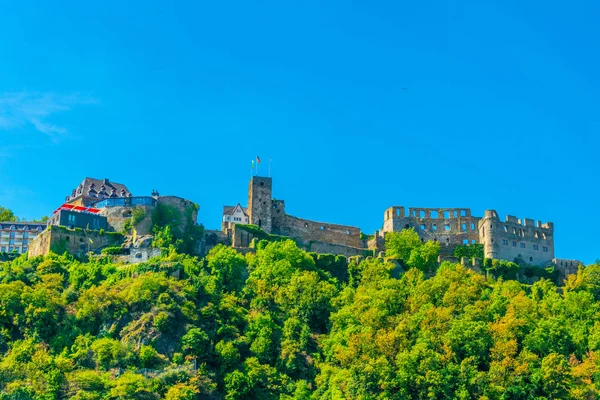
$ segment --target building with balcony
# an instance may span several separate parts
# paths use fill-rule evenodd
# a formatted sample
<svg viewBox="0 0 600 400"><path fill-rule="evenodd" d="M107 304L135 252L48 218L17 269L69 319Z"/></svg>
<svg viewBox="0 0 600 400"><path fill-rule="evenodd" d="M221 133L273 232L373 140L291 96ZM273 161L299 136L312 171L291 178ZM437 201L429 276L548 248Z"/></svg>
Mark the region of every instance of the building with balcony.
<svg viewBox="0 0 600 400"><path fill-rule="evenodd" d="M29 247L29 243L41 233L46 227L46 223L32 222L0 222L0 252L16 252L20 254L27 253Z"/></svg>

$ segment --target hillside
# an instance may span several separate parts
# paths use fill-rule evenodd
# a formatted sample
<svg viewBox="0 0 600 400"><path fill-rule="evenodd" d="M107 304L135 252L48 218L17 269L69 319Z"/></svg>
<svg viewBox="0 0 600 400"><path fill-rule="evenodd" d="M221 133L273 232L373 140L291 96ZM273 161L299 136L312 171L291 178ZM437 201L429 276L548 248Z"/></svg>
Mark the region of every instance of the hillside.
<svg viewBox="0 0 600 400"><path fill-rule="evenodd" d="M83 263L66 254L0 262L0 399L446 399L590 399L599 397L600 368L600 265L591 265L570 276L562 289L545 278L531 285L483 275L451 263L443 263L437 270L424 273L430 248L416 244L418 251L406 247L401 250L415 255L415 266L402 270L397 264L374 259L348 263L345 258L303 252L292 241L260 242L255 254L242 255L230 248L218 245L204 260L177 253L173 247L148 262L130 266L112 264L110 256L100 256Z"/></svg>

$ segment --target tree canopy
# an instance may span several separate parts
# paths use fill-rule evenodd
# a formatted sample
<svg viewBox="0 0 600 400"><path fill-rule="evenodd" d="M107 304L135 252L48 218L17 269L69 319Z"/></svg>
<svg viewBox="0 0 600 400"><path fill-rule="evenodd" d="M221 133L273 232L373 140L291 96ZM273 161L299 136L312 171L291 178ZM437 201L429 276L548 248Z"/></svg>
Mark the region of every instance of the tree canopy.
<svg viewBox="0 0 600 400"><path fill-rule="evenodd" d="M216 246L203 260L176 252L173 246L161 256L137 265L114 265L108 255L82 261L65 254L31 258L24 256L0 264L0 399L433 399L599 399L600 393L600 265L589 265L567 279L563 288L544 278L530 286L503 276L512 272L510 263L492 263L487 276L446 261L437 269L438 243L422 243L410 232L389 238L394 258L405 261L400 271L395 260L372 258L348 261L342 256L308 254L288 240L260 244L254 253L240 254L231 248Z"/></svg>

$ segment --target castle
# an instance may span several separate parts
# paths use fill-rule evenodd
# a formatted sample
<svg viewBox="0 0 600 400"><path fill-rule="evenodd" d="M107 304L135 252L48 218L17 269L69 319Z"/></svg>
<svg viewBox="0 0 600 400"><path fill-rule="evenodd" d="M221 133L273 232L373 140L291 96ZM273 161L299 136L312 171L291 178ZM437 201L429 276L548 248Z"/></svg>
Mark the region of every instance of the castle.
<svg viewBox="0 0 600 400"><path fill-rule="evenodd" d="M555 264L554 247L554 227L551 222L545 223L528 219L521 220L513 216L507 216L503 222L495 210L486 210L483 217L473 216L469 208L407 208L400 206L389 207L384 213L383 227L371 238L365 237L357 227L311 221L292 216L286 213L284 201L273 199L273 178L254 176L250 180L248 192L248 209L238 206L239 212L246 216L249 223L258 226L267 233L288 236L294 239L311 251L342 254L347 256L362 255L365 250L384 251L385 235L390 232L399 232L405 229L413 229L423 241L433 240L440 243L441 255L450 257L458 245L482 244L484 249L484 257L518 262L543 267ZM243 247L248 245L250 233L236 230L234 221L223 225L223 231L233 238L233 244ZM580 263L574 260L559 260L572 266Z"/></svg>
<svg viewBox="0 0 600 400"><path fill-rule="evenodd" d="M555 266L564 273L576 272L579 262L575 260L556 259L554 253L554 227L552 223L508 216L502 221L495 210L486 210L483 216L474 216L469 208L409 208L394 206L384 211L382 229L371 235L364 235L358 227L308 220L287 214L285 201L273 198L273 181L271 177L251 176L248 188L248 206L224 206L220 231L205 231L195 250L196 255L203 255L211 247L219 243L228 244L241 250L250 248L253 240L270 235L277 235L293 239L302 247L311 252L338 254L348 257L381 254L385 251L385 236L391 232L400 232L405 229L413 229L424 242L429 240L440 242L440 259L451 259L457 246L482 244L485 258L505 260L538 267ZM28 254L33 256L47 253L57 246L74 254L81 255L117 244L110 233L129 235L124 245L129 249L148 247L152 240L154 220L161 207L169 210L169 221L178 216L178 228L182 233L197 224L196 218L198 206L191 201L175 196L161 196L154 190L151 196L134 196L125 185L102 179L85 178L66 198L66 202L55 211L48 221L48 228L29 241ZM144 260L155 253L140 251L139 259ZM134 243L137 236L145 244ZM250 229L248 224L257 226L260 230Z"/></svg>

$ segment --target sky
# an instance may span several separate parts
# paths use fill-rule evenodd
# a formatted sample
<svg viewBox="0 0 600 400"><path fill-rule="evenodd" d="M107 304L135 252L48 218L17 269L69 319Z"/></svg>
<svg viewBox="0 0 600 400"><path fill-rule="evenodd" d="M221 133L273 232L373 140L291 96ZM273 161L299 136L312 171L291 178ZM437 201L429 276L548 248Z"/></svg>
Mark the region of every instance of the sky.
<svg viewBox="0 0 600 400"><path fill-rule="evenodd" d="M201 205L198 220L209 229L219 229L223 205L246 204L251 160L260 155L259 175L267 175L270 158L275 198L286 200L286 212L307 219L356 226L369 234L382 227L384 210L391 206L470 208L475 216L486 210L555 223L555 256L592 263L600 257L598 226L600 122L600 46L599 2L519 1L261 1L97 2L32 0L27 2L0 1L0 204L26 220L51 214L86 176L125 183L134 195L149 195L152 190L187 198Z"/></svg>

